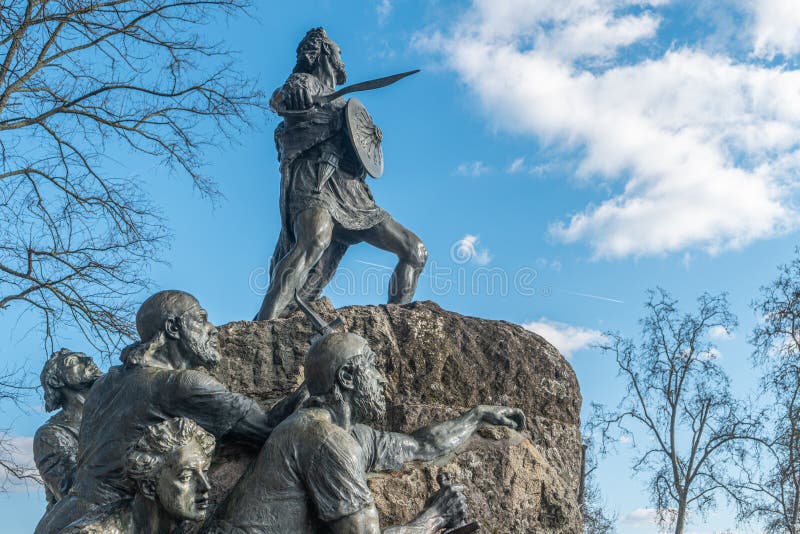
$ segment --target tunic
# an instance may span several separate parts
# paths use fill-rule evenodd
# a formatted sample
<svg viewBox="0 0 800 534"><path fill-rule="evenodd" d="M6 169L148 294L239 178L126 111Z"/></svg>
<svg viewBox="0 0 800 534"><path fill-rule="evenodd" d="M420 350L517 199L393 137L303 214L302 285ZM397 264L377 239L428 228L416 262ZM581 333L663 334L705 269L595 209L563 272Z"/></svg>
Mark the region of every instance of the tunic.
<svg viewBox="0 0 800 534"><path fill-rule="evenodd" d="M331 422L329 412L318 408L306 408L297 412L277 427L254 463L238 482L225 502L216 510L208 532L215 534L311 534L325 531L325 524L353 514L374 503L367 482L367 472L399 469L406 458L407 435L375 430L365 425L354 425L350 432Z"/></svg>
<svg viewBox="0 0 800 534"><path fill-rule="evenodd" d="M282 105L282 96L301 87L306 88L312 96L330 94L329 90L315 76L305 73L297 73L292 75L273 97L272 106L286 118L275 130L275 139L282 174L282 190L286 191L285 199L290 217L304 209L315 207L326 209L337 223L350 230L361 230L369 228L385 219L388 214L376 205L366 181L366 173L355 154L344 127L343 110L347 103L340 97L327 104L316 106L300 113L287 112Z"/></svg>

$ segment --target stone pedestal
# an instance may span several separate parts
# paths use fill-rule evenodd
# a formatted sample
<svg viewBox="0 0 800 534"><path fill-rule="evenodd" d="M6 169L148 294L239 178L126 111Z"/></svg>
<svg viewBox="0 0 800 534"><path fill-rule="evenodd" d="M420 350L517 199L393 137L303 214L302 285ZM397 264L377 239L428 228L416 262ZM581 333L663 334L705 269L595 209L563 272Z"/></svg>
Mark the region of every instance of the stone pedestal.
<svg viewBox="0 0 800 534"><path fill-rule="evenodd" d="M327 321L340 316L348 330L366 338L377 355L377 364L387 377L387 417L375 426L395 431L410 432L421 426L456 416L476 404L501 404L522 408L528 419L528 428L521 432L495 427L484 428L453 455L431 464L411 464L399 472L370 475L370 483L384 526L408 521L422 509L426 497L437 488L435 480L439 468L451 473L455 480L466 485L471 519L480 521L483 532L579 533L582 529L578 501L581 467L580 411L581 397L577 380L569 363L543 338L511 323L467 317L444 310L433 302L419 302L403 306L353 306L334 310L326 298L312 305ZM220 327L222 362L213 374L229 387L269 405L294 389L303 380L303 358L313 331L302 313L269 322L235 322ZM252 458L252 453L229 447L221 450L213 470L215 500L222 498Z"/></svg>

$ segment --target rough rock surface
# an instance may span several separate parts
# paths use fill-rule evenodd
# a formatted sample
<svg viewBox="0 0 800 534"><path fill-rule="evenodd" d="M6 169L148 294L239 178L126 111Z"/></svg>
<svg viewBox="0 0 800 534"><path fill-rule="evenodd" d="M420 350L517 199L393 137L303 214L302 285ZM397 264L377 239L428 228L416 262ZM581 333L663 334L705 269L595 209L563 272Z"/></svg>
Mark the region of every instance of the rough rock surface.
<svg viewBox="0 0 800 534"><path fill-rule="evenodd" d="M408 521L421 510L427 496L437 488L435 480L439 468L447 471L466 486L471 518L480 521L483 532L576 533L582 531L577 499L581 469L581 443L579 430L580 390L572 368L553 346L539 336L511 323L473 318L449 312L429 301L402 306L353 306L334 310L327 298L313 304L324 319L342 318L348 330L366 338L378 356L377 363L387 377L387 418L375 426L390 430L408 432L421 426L453 417L477 404L502 404L522 408L529 421L525 432L487 426L455 453L432 464L413 464L398 472L371 475L370 482L384 526ZM222 363L213 373L232 390L242 392L269 405L295 388L303 380L303 357L312 334L309 323L301 313L270 322L234 322L220 328ZM213 470L215 498L221 500L252 458L251 453L230 447L223 448Z"/></svg>

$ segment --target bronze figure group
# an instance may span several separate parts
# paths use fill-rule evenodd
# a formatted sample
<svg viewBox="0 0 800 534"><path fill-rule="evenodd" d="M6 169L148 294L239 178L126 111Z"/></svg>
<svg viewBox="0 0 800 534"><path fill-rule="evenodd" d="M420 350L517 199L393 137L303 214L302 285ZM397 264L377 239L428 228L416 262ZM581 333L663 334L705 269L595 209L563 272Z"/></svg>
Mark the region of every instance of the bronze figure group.
<svg viewBox="0 0 800 534"><path fill-rule="evenodd" d="M439 489L411 523L381 529L375 502L366 481L368 472L397 470L410 461L432 461L458 448L484 424L524 429L525 417L518 409L500 406L478 406L458 417L407 434L379 431L368 424L385 415L384 377L375 365L375 355L366 339L323 322L304 302L319 297L349 245L363 241L396 254L399 262L390 281L389 302L410 302L427 255L421 240L375 204L365 177L382 173L381 133L360 103L342 99L341 94L389 84L410 72L336 91L347 80L340 50L321 27L310 30L298 46L295 71L271 99L271 106L284 120L274 132L280 160L282 230L271 262L271 284L256 319L272 321L296 306L302 309L318 332L305 357L303 385L266 412L252 399L231 391L206 372L221 360L217 331L197 299L183 291L160 291L143 302L135 317L140 341L122 350L121 363L102 375L90 357L63 349L49 358L41 375L47 411L62 408L35 434L35 459L46 487L48 509L36 528L36 534L118 533L157 534L176 532L183 522L204 522L202 532L225 534L379 533L436 533L451 527L469 531L464 487L443 478ZM208 469L219 438L261 451L254 462L215 511L210 510Z"/></svg>

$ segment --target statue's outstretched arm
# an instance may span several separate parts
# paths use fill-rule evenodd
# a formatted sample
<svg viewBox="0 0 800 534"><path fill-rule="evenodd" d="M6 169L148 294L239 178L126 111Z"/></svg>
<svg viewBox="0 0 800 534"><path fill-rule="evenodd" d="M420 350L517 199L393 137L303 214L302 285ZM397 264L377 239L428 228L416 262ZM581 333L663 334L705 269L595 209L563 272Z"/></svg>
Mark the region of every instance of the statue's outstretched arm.
<svg viewBox="0 0 800 534"><path fill-rule="evenodd" d="M457 418L449 421L424 427L413 433L410 437L415 443L408 449L412 456L404 460L418 460L429 461L449 453L464 443L483 424L500 425L519 430L525 428L525 417L521 410L514 408L499 406L488 406L482 405L476 407Z"/></svg>

